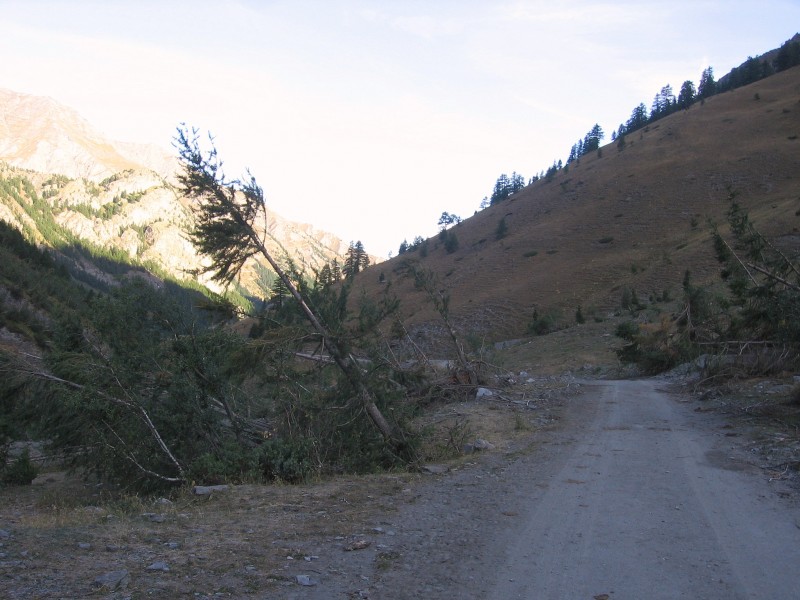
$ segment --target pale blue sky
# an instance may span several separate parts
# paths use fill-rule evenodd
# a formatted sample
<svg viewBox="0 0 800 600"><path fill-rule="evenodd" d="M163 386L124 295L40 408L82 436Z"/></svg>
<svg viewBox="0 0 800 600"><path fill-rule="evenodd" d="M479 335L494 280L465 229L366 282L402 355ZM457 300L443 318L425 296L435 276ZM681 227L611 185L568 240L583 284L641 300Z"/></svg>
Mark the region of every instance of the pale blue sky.
<svg viewBox="0 0 800 600"><path fill-rule="evenodd" d="M704 67L712 66L718 78L748 57L776 47L800 30L800 1L582 1L494 0L394 1L205 1L15 1L0 0L0 87L53 98L73 108L109 137L125 141L150 142L169 148L176 127L181 121L212 132L232 177L248 166L264 189L270 206L283 215L328 229L347 241L361 239L370 253L386 256L405 238L434 235L442 211L471 216L501 173L516 170L527 178L568 155L570 146L598 122L609 135L640 101L650 106L653 96L668 82L677 93L684 79L697 83Z"/></svg>

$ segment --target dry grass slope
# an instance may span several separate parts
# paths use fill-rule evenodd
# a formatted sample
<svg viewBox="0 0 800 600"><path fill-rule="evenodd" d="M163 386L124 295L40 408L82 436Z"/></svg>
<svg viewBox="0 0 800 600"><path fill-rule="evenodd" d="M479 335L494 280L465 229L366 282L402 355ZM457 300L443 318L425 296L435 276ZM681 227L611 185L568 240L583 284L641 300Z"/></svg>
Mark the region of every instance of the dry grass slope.
<svg viewBox="0 0 800 600"><path fill-rule="evenodd" d="M619 306L622 288L633 287L641 298L668 290L677 296L685 270L690 269L695 282L714 280L718 271L709 240L708 219L723 224L731 190L764 232L796 243L800 212L800 68L794 68L751 85L711 98L627 136L623 150L614 142L562 170L550 181L540 180L507 200L478 213L455 227L460 249L449 255L435 237L431 239L429 256L421 258L418 252L405 254L366 270L360 280L368 293L378 293L381 272L394 283L410 326L425 324L435 316L411 281L401 276L403 261L417 260L422 268L433 270L451 295L451 312L469 329L495 340L522 335L535 306L541 311L557 307L571 321L577 306L602 312ZM497 241L495 232L502 217L509 227L507 236Z"/></svg>

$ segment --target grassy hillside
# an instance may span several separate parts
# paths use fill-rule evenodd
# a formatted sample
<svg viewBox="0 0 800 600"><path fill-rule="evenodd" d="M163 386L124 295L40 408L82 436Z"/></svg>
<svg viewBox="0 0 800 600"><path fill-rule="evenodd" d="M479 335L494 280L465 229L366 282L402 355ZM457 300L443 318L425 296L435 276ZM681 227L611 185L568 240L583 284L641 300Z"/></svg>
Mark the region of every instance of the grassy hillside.
<svg viewBox="0 0 800 600"><path fill-rule="evenodd" d="M552 179L541 179L507 200L483 210L450 230L458 238L458 249L449 254L439 238L430 238L426 257L418 249L366 270L359 282L373 295L389 280L402 300L407 324L413 328L431 321L436 315L409 278L403 275L410 263L434 272L451 297L450 309L465 331L496 340L523 335L535 309L540 314L551 311L570 323L579 305L586 316L605 315L619 306L624 289L634 289L641 300L679 294L686 269L699 282L715 280L719 270L711 248L708 221L723 223L732 193L765 233L783 239L796 252L800 217L800 70L796 67L755 83L708 99L626 136L624 146L613 143L557 172ZM507 235L497 240L498 223L505 220Z"/></svg>

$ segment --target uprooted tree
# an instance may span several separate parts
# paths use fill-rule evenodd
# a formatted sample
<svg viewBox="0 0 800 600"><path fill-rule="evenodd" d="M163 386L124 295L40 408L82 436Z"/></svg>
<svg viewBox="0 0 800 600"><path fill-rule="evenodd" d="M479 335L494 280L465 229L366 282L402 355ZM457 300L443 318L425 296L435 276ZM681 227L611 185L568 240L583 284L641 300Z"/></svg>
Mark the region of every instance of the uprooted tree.
<svg viewBox="0 0 800 600"><path fill-rule="evenodd" d="M637 363L647 371L656 372L665 370L704 354L718 356L731 373L746 372L757 374L772 372L795 366L800 358L800 268L797 251L768 238L754 224L749 215L735 200L736 194L731 191L726 230L712 225L712 239L716 256L722 267L720 275L727 288L727 294L692 284L688 270L683 281L683 307L673 319L662 316L661 323L646 325L629 323L619 328L617 334L630 342L618 352L623 360Z"/></svg>
<svg viewBox="0 0 800 600"><path fill-rule="evenodd" d="M191 239L200 253L210 258L211 262L206 271L218 282L228 284L234 281L249 258L259 255L266 260L295 300L305 318L319 336L329 356L347 380L362 407L387 444L401 455L406 453L404 438L382 414L354 356L346 350L298 287L268 250L266 244L266 227L259 229L258 224L266 219L265 201L262 189L250 173L244 181L226 179L212 139L209 151L204 152L199 145L198 130L179 127L175 142L183 168L179 180L185 194L197 199L199 203L195 211L195 224L190 234Z"/></svg>
<svg viewBox="0 0 800 600"><path fill-rule="evenodd" d="M742 343L765 343L780 347L785 358L797 359L800 348L800 268L797 255L793 255L765 236L756 228L749 216L734 199L736 194L731 193L731 203L728 216L731 240L727 240L716 226L712 234L717 257L723 267L721 274L731 293L732 304L736 311L731 312L727 339Z"/></svg>

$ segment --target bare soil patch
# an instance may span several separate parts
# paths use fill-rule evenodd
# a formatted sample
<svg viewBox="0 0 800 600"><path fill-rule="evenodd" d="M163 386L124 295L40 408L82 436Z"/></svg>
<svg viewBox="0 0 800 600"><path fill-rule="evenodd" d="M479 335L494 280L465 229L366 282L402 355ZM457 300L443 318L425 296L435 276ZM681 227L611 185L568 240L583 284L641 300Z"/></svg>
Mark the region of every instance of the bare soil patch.
<svg viewBox="0 0 800 600"><path fill-rule="evenodd" d="M726 417L725 435L732 438L739 438L749 454L771 480L785 481L800 491L800 384L789 375L779 378L758 378L743 380L737 379L711 387L699 387L690 388L698 398L696 411L717 413Z"/></svg>

